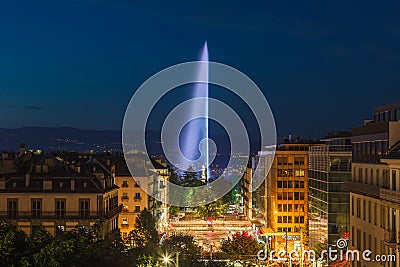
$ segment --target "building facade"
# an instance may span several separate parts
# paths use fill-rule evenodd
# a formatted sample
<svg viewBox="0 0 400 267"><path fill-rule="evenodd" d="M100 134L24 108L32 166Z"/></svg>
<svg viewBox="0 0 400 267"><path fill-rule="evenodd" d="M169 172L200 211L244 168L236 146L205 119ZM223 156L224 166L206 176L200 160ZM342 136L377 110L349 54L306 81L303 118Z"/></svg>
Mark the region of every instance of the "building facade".
<svg viewBox="0 0 400 267"><path fill-rule="evenodd" d="M118 216L122 208L118 203L118 187L114 184L113 177L95 161L89 161L84 164L68 162L58 157L30 152L26 152L16 160L15 171L2 174L0 178L0 217L9 220L20 229L30 234L41 225L53 235L59 235L78 226L88 228L92 226L101 219L103 223L103 235L111 237L118 231Z"/></svg>
<svg viewBox="0 0 400 267"><path fill-rule="evenodd" d="M388 160L381 160L388 156L390 151L400 139L400 101L374 108L374 121L366 121L364 125L352 128L352 181L346 182L345 188L350 191L350 240L349 245L351 249L356 249L360 251L368 249L373 252L373 256L378 255L398 255L396 245L399 241L398 236L399 214L395 204L398 200L397 196L399 191L397 172L391 173L391 168L396 169L394 165L388 164ZM355 266L400 266L399 257L395 262L369 261L361 260L352 264Z"/></svg>
<svg viewBox="0 0 400 267"><path fill-rule="evenodd" d="M331 132L327 138L321 140L321 144L311 145L309 149L309 246L316 251L326 249L330 246L335 245L338 239L347 237L350 228L349 223L349 214L350 204L349 193L344 188L345 181L351 180L351 156L352 150L350 132Z"/></svg>
<svg viewBox="0 0 400 267"><path fill-rule="evenodd" d="M273 233L272 235L275 240L273 246L276 250L287 250L300 249L301 242L305 243L303 237L307 230L308 216L308 154L309 144L283 144L277 146L274 160L271 168L266 177L265 183L266 209L267 227L272 229Z"/></svg>

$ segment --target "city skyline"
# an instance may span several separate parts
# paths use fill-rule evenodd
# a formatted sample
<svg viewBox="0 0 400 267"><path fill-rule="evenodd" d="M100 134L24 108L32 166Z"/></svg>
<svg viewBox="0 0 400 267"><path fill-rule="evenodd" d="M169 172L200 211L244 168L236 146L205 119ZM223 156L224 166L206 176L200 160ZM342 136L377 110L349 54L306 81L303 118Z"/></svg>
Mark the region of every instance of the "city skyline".
<svg viewBox="0 0 400 267"><path fill-rule="evenodd" d="M270 104L276 118L278 135L282 136L291 133L306 137L320 138L331 130L348 130L354 125L362 125L362 119L368 119L371 106L390 102L399 82L397 71L400 66L398 46L400 39L398 32L400 23L395 11L398 3L379 5L363 2L363 6L344 4L323 5L306 3L293 4L287 8L278 3L250 6L232 3L228 6L221 4L212 5L204 3L202 9L194 4L185 5L161 4L155 9L145 3L135 4L123 1L117 2L98 1L30 2L5 2L1 12L0 20L5 27L0 30L5 41L0 44L3 54L0 66L1 71L0 112L8 114L0 118L0 128L15 128L26 126L72 127L86 129L105 129L120 130L127 103L137 87L146 79L161 69L181 62L195 60L200 47L206 39L210 49L210 60L231 65L245 72L259 85ZM226 102L234 102L230 96L219 95ZM373 98L364 92L380 91Z"/></svg>

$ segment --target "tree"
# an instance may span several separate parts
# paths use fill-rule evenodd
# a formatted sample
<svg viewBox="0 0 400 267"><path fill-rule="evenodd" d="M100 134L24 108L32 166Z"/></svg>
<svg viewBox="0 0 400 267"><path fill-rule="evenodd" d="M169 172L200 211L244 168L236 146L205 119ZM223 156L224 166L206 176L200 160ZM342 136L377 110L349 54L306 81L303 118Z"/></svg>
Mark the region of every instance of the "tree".
<svg viewBox="0 0 400 267"><path fill-rule="evenodd" d="M134 248L141 248L146 247L150 243L154 244L158 242L158 233L156 229L156 222L152 214L145 208L137 217L135 223L135 229L130 232L129 237L131 243Z"/></svg>
<svg viewBox="0 0 400 267"><path fill-rule="evenodd" d="M211 218L216 218L223 215L227 211L228 203L223 203L220 199L212 203L197 207L197 212L200 217L206 220L206 219Z"/></svg>
<svg viewBox="0 0 400 267"><path fill-rule="evenodd" d="M132 266L127 253L123 253L123 245L120 238L110 240L101 236L102 224L101 220L97 223L89 230L79 227L71 231L67 232L61 237L54 237L41 226L33 232L29 237L22 231L18 229L10 223L5 221L0 221L0 266L73 266L77 267L82 266Z"/></svg>
<svg viewBox="0 0 400 267"><path fill-rule="evenodd" d="M197 266L199 265L198 261L201 251L200 247L196 243L193 236L188 234L174 234L166 239L163 243L162 248L166 255L176 255L177 251L179 254L179 262L181 266Z"/></svg>
<svg viewBox="0 0 400 267"><path fill-rule="evenodd" d="M221 257L227 259L235 260L248 259L253 259L257 258L257 253L264 247L253 238L248 236L242 235L238 235L223 241L222 241L220 249L221 251Z"/></svg>

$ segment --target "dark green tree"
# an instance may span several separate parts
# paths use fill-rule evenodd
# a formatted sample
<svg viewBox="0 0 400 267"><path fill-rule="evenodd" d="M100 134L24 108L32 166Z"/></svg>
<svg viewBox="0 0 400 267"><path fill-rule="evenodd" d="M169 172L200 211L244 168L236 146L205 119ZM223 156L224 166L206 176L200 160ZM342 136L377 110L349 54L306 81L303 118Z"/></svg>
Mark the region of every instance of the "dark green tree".
<svg viewBox="0 0 400 267"><path fill-rule="evenodd" d="M174 234L166 239L163 243L162 247L162 251L167 255L173 256L171 257L175 259L177 251L179 254L179 262L180 266L200 266L198 259L200 257L201 251L200 247L195 243L193 235L183 234Z"/></svg>
<svg viewBox="0 0 400 267"><path fill-rule="evenodd" d="M251 259L257 259L257 253L264 247L253 238L248 236L242 235L238 236L234 236L226 240L222 241L220 249L221 251L220 255L222 258L234 260Z"/></svg>
<svg viewBox="0 0 400 267"><path fill-rule="evenodd" d="M129 237L133 248L141 248L145 247L149 244L155 244L159 241L158 234L156 227L156 222L152 214L146 208L137 216L135 223L135 229L130 232Z"/></svg>
<svg viewBox="0 0 400 267"><path fill-rule="evenodd" d="M216 218L223 215L223 214L227 212L228 203L223 203L220 199L216 201L206 205L197 207L197 214L202 218L206 220L206 219L211 218Z"/></svg>

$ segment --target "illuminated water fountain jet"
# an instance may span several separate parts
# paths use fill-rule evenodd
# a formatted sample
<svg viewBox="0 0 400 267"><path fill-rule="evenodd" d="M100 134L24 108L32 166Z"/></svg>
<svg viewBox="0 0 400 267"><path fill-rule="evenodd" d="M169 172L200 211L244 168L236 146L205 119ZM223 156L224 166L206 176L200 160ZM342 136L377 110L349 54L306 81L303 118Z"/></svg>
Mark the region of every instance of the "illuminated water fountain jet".
<svg viewBox="0 0 400 267"><path fill-rule="evenodd" d="M182 152L188 159L193 160L198 159L199 146L205 150L203 150L206 154L206 162L203 163L202 168L202 178L203 182L206 182L210 176L209 165L209 145L208 140L209 136L208 101L198 101L200 102L195 102L188 114L188 120L194 118L194 114L201 114L201 118L194 119L186 124L181 147ZM205 42L200 55L197 72L196 74L198 78L201 77L208 82L195 82L191 88L193 90L191 96L192 99L201 98L208 98L209 94L208 78L209 72L209 60L207 42ZM206 142L201 142L203 140Z"/></svg>

